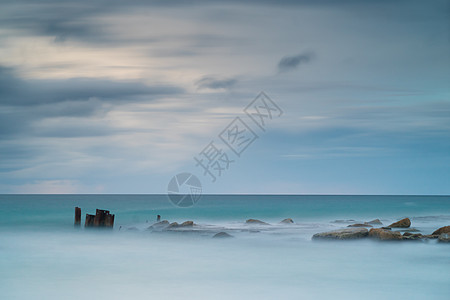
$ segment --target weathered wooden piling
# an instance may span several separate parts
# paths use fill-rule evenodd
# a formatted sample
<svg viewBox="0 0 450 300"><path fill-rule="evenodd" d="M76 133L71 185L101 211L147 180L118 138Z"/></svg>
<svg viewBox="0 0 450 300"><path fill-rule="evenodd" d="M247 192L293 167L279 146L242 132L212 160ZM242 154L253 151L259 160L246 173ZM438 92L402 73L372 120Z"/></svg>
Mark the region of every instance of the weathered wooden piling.
<svg viewBox="0 0 450 300"><path fill-rule="evenodd" d="M75 207L75 216L74 225L76 226L80 226L81 224L81 208L77 207Z"/></svg>
<svg viewBox="0 0 450 300"><path fill-rule="evenodd" d="M94 225L94 223L95 215L86 214L85 227L93 227Z"/></svg>
<svg viewBox="0 0 450 300"><path fill-rule="evenodd" d="M93 215L86 214L86 218L85 227L102 227L113 228L115 215L109 214L111 213L107 210L96 209L96 213L97 214Z"/></svg>

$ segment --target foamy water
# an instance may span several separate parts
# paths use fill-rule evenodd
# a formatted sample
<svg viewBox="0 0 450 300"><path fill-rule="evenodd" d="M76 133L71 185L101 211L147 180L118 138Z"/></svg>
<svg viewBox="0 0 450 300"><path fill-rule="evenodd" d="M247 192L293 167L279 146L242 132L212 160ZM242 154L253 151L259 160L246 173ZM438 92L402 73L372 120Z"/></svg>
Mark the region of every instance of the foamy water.
<svg viewBox="0 0 450 300"><path fill-rule="evenodd" d="M87 196L73 197L61 196L47 197L25 196L19 197L1 196L0 200L4 208L0 213L0 299L78 299L88 297L103 299L279 299L286 297L294 299L450 299L450 244L439 244L435 241L388 243L366 240L339 242L312 242L311 237L314 233L347 226L347 222L333 222L339 219L353 219L358 216L364 221L377 217L386 224L406 215L411 218L413 227L426 234L441 226L450 225L450 200L447 196L434 199L414 198L409 201L391 199L391 207L378 207L390 199L360 199L361 205L348 205L359 200L317 198L301 205L302 197L281 199L271 196L258 201L241 196L233 196L235 202L229 204L218 198L199 203L199 208L180 209L167 205L161 197L148 202L141 196L115 196L108 202L104 196ZM73 228L73 207L78 204L85 214L94 207L111 209L117 215L118 223L113 231L96 231ZM193 219L198 225L188 232L152 232L146 229L153 223L154 213L163 211L163 219L180 222ZM244 224L247 217L259 218L272 224L268 226L251 226ZM220 231L230 232L235 238L214 240L211 235ZM279 221L284 217L293 217L296 225L280 225ZM404 205L404 215L399 212ZM29 203L35 203L32 210Z"/></svg>

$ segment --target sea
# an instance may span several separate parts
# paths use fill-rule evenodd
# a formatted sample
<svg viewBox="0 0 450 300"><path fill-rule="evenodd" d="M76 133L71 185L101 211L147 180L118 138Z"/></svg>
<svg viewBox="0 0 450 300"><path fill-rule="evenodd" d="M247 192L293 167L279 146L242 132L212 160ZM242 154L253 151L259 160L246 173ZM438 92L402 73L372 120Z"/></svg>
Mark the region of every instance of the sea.
<svg viewBox="0 0 450 300"><path fill-rule="evenodd" d="M193 207L181 208L171 203L166 195L106 195L0 195L0 299L342 299L450 299L450 244L435 240L417 241L385 242L366 239L347 241L319 241L310 239L315 233L344 228L351 224L378 219L386 226L405 217L411 218L411 229L427 235L440 227L450 225L450 196L287 195L203 195ZM116 216L114 229L96 229L84 228L84 214L95 214L95 209L106 209ZM194 221L195 225L177 230L161 230L155 226L157 215L170 222ZM82 227L74 226L74 207L80 207L82 211ZM227 232L232 238L212 238L218 232ZM258 219L268 224L246 224L247 219ZM286 218L292 218L293 224L279 223Z"/></svg>

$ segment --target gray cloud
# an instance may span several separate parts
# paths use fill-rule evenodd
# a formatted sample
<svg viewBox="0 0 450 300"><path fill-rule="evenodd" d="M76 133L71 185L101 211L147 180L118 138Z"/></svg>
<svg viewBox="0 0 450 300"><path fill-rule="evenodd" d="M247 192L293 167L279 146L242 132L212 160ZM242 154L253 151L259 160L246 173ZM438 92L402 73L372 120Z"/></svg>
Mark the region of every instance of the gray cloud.
<svg viewBox="0 0 450 300"><path fill-rule="evenodd" d="M234 86L238 81L236 78L220 78L213 76L205 76L196 82L196 86L197 85L199 89L228 89Z"/></svg>
<svg viewBox="0 0 450 300"><path fill-rule="evenodd" d="M296 69L299 65L307 63L311 61L311 60L314 56L314 54L310 52L304 52L306 53L301 53L297 55L293 56L286 56L281 59L278 64L278 69L280 72L284 72L289 71Z"/></svg>

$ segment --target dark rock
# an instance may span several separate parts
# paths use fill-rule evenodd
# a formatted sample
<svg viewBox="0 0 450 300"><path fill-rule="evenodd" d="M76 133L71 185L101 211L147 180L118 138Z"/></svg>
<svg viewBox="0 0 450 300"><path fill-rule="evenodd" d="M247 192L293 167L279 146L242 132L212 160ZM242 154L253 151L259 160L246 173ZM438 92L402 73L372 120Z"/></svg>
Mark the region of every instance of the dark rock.
<svg viewBox="0 0 450 300"><path fill-rule="evenodd" d="M378 219L374 219L374 220L367 222L363 223L365 224L374 225L382 225L382 222Z"/></svg>
<svg viewBox="0 0 450 300"><path fill-rule="evenodd" d="M438 238L438 242L443 243L450 243L450 234L446 233L441 233L443 234L440 234Z"/></svg>
<svg viewBox="0 0 450 300"><path fill-rule="evenodd" d="M279 223L288 224L293 224L294 222L291 218L287 218L283 220Z"/></svg>
<svg viewBox="0 0 450 300"><path fill-rule="evenodd" d="M411 223L410 219L409 218L405 218L401 220L393 223L387 227L396 228L406 228L410 227Z"/></svg>
<svg viewBox="0 0 450 300"><path fill-rule="evenodd" d="M233 237L233 236L225 232L220 232L216 234L212 237L215 238L229 238Z"/></svg>
<svg viewBox="0 0 450 300"><path fill-rule="evenodd" d="M265 225L269 225L268 223L255 219L248 219L246 222L246 224L252 224Z"/></svg>
<svg viewBox="0 0 450 300"><path fill-rule="evenodd" d="M365 228L347 228L345 229L341 229L327 232L319 233L313 235L312 239L325 239L344 240L357 239L366 237L368 234L368 230Z"/></svg>
<svg viewBox="0 0 450 300"><path fill-rule="evenodd" d="M402 240L402 236L399 232L393 231L388 230L380 228L371 228L369 232L369 237L374 238L376 238L380 240Z"/></svg>
<svg viewBox="0 0 450 300"><path fill-rule="evenodd" d="M450 233L450 226L444 226L446 227L442 227L436 230L431 234L435 235L439 235L443 233Z"/></svg>
<svg viewBox="0 0 450 300"><path fill-rule="evenodd" d="M387 230L391 230L391 228L389 227L381 227L381 229Z"/></svg>
<svg viewBox="0 0 450 300"><path fill-rule="evenodd" d="M407 229L399 229L399 231L406 232L419 232L421 231L415 228L409 228Z"/></svg>
<svg viewBox="0 0 450 300"><path fill-rule="evenodd" d="M356 221L352 219L348 220L337 220L330 222L333 223L351 223Z"/></svg>
<svg viewBox="0 0 450 300"><path fill-rule="evenodd" d="M359 223L355 223L357 224L353 224L346 226L349 227L371 227L373 226L365 223L363 224Z"/></svg>

